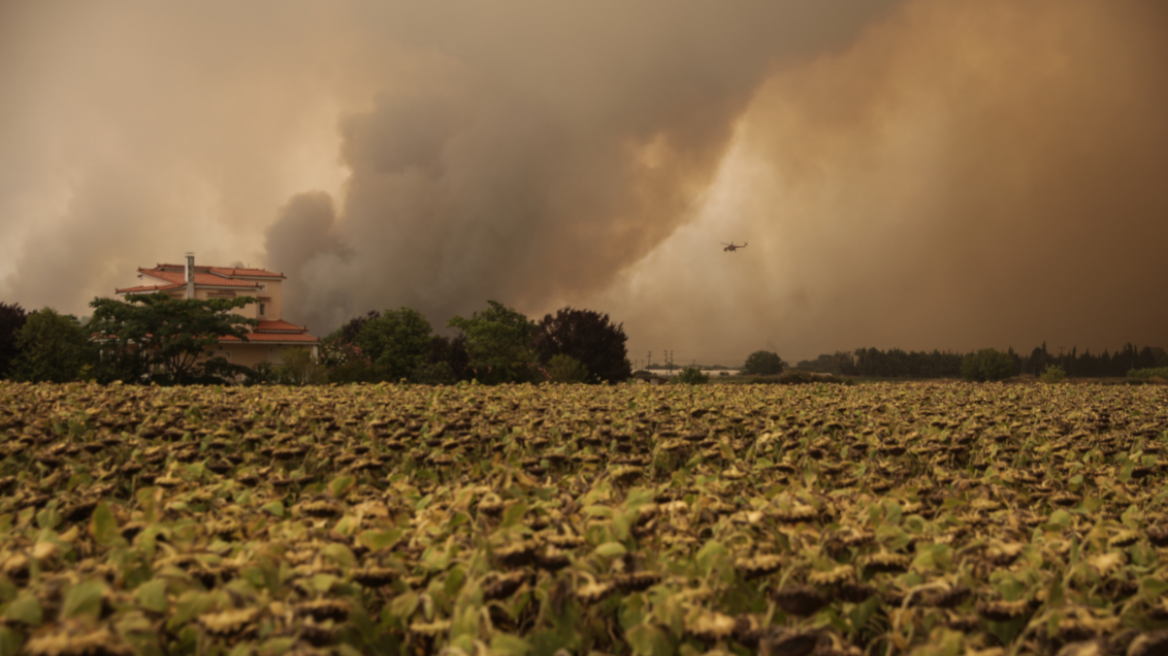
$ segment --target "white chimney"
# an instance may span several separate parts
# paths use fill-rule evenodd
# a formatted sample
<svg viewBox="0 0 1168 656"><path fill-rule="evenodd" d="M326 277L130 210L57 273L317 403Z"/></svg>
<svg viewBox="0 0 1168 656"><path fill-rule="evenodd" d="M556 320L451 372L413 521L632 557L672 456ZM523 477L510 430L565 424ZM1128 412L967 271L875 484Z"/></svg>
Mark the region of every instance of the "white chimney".
<svg viewBox="0 0 1168 656"><path fill-rule="evenodd" d="M186 252L185 278L186 288L185 299L194 299L195 295L194 290L194 283L195 265L193 252Z"/></svg>

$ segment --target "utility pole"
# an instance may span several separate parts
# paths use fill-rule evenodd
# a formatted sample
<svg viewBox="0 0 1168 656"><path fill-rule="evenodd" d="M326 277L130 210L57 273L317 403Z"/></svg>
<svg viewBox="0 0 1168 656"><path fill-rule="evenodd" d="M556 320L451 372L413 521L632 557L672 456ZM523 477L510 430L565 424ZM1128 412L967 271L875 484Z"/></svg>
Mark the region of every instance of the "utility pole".
<svg viewBox="0 0 1168 656"><path fill-rule="evenodd" d="M647 370L649 370L652 364L652 351L650 350L647 355L647 364L645 368Z"/></svg>

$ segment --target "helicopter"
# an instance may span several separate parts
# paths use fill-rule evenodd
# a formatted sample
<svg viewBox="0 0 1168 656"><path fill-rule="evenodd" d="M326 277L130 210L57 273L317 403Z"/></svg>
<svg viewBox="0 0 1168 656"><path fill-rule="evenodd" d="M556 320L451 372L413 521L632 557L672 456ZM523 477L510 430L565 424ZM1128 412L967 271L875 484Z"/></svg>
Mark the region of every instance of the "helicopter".
<svg viewBox="0 0 1168 656"><path fill-rule="evenodd" d="M725 246L723 249L724 252L735 252L737 249L744 248L749 244L746 241L742 246L736 245L732 242L728 244L724 242L721 243Z"/></svg>

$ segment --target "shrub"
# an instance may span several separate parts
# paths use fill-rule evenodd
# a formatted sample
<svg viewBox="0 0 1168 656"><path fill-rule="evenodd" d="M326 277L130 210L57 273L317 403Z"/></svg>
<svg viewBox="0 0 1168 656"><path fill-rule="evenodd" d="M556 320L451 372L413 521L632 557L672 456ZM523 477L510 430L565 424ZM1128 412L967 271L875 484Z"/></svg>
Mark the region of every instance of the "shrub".
<svg viewBox="0 0 1168 656"><path fill-rule="evenodd" d="M962 376L968 380L981 382L1002 380L1017 374L1014 359L1007 353L990 348L989 347L967 355L963 358L961 368Z"/></svg>
<svg viewBox="0 0 1168 656"><path fill-rule="evenodd" d="M1041 377L1042 381L1047 384L1056 384L1061 382L1065 379L1066 375L1065 371L1060 367L1056 365L1048 365Z"/></svg>
<svg viewBox="0 0 1168 656"><path fill-rule="evenodd" d="M1163 367L1161 368L1155 368L1135 369L1128 371L1128 378L1139 378L1146 379L1155 377L1168 379L1168 368Z"/></svg>
<svg viewBox="0 0 1168 656"><path fill-rule="evenodd" d="M794 385L820 383L826 383L852 385L853 381L847 378L829 374L820 374L798 370L787 370L778 376L766 377L756 377L750 380L750 384L773 384Z"/></svg>
<svg viewBox="0 0 1168 656"><path fill-rule="evenodd" d="M778 354L769 351L761 350L749 355L742 370L742 374L763 375L775 375L779 374L783 371L785 364Z"/></svg>
<svg viewBox="0 0 1168 656"><path fill-rule="evenodd" d="M327 369L312 359L311 349L304 347L295 347L285 351L282 358L282 362L272 368L275 379L279 384L296 385L323 384L328 381Z"/></svg>
<svg viewBox="0 0 1168 656"><path fill-rule="evenodd" d="M410 377L410 382L427 385L450 385L459 381L453 369L448 361L444 360L437 360L439 361L425 363L416 368Z"/></svg>
<svg viewBox="0 0 1168 656"><path fill-rule="evenodd" d="M558 354L551 357L546 368L550 382L561 383L583 383L588 381L589 372L586 366L578 360L566 354Z"/></svg>
<svg viewBox="0 0 1168 656"><path fill-rule="evenodd" d="M709 375L702 372L700 368L696 367L683 367L679 373L678 378L678 382L684 384L706 384L709 380Z"/></svg>

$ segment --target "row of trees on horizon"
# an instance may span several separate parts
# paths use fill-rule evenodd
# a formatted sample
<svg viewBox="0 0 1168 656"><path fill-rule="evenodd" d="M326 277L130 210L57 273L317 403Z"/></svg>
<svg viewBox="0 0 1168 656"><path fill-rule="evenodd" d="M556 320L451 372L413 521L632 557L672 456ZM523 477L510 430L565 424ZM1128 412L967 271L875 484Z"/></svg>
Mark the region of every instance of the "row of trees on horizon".
<svg viewBox="0 0 1168 656"><path fill-rule="evenodd" d="M93 317L85 322L47 308L29 313L19 306L0 303L0 379L59 382L86 380L175 384L243 381L249 383L400 382L443 384L474 380L487 384L537 382L617 382L632 377L623 328L599 312L566 307L536 322L494 300L468 318L454 316L446 325L456 333L440 336L421 313L408 307L371 312L354 318L323 339L315 361L306 349L289 349L282 364L252 369L201 356L224 335L243 336L255 321L229 312L251 299L177 300L161 295L142 295L124 301L95 298ZM1168 368L1168 353L1163 348L1128 344L1113 354L1106 350L1097 355L1074 348L1054 355L1044 344L1025 355L988 349L970 353L867 348L837 352L797 363L796 370L837 375L882 378L988 378L981 372L992 371L992 379L1030 373L1039 376L1053 368L1072 377L1115 377ZM775 352L757 350L748 357L740 373L755 375L776 375L789 368ZM92 339L96 333L107 337L99 343Z"/></svg>
<svg viewBox="0 0 1168 656"><path fill-rule="evenodd" d="M126 301L96 298L91 304L95 314L86 321L45 308L30 313L17 305L0 304L0 378L38 382L82 381L173 384L230 382L310 384L383 381L446 384L472 379L487 384L537 382L597 383L623 381L633 374L626 355L624 327L612 323L606 314L566 307L536 322L494 300L468 318L456 316L446 325L458 331L452 336L437 335L422 313L407 307L357 316L323 339L316 360L307 348L287 349L282 363L251 368L233 365L221 358L205 359L205 350L227 335L241 338L258 322L230 312L254 300L247 298L199 300L172 299L162 294L132 296Z"/></svg>
<svg viewBox="0 0 1168 656"><path fill-rule="evenodd" d="M795 368L800 370L848 376L899 378L959 378L963 376L962 364L971 354L948 351L905 351L894 347L885 351L874 348L860 348L853 350L820 355L816 359L800 361ZM1056 354L1050 352L1044 343L1026 355L1019 354L1011 348L1004 352L1011 362L1011 375L1041 375L1051 366L1058 367L1068 376L1085 378L1090 377L1125 377L1132 371L1168 367L1168 353L1164 348L1147 346L1141 348L1129 342L1113 354L1106 350L1096 356L1086 349L1080 354L1076 348Z"/></svg>

